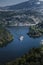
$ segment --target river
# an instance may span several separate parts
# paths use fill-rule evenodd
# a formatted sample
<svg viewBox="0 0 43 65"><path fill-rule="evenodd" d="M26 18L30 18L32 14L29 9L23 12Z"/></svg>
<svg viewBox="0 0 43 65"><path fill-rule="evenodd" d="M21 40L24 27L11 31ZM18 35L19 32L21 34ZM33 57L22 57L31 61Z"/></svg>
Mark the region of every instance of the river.
<svg viewBox="0 0 43 65"><path fill-rule="evenodd" d="M33 39L35 38L30 38L27 34L29 30L29 27L9 27L8 30L10 31L14 38L12 42L10 42L7 46L3 47L0 47L0 62L4 62L11 61L19 57L20 57L29 51L29 49L35 47L39 47L40 46L40 42L43 38L43 37L37 38ZM19 38L20 38L20 36L23 36L24 38L21 42Z"/></svg>

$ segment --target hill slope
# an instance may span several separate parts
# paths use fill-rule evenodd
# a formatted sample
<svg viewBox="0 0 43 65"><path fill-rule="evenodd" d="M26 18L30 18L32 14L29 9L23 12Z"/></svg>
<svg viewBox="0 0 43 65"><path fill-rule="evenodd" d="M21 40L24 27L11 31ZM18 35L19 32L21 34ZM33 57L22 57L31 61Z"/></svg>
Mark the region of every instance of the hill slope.
<svg viewBox="0 0 43 65"><path fill-rule="evenodd" d="M6 6L6 7L0 9L7 10L13 10L26 9L43 9L43 1L35 0L28 0L30 1L23 2L19 4L10 6Z"/></svg>

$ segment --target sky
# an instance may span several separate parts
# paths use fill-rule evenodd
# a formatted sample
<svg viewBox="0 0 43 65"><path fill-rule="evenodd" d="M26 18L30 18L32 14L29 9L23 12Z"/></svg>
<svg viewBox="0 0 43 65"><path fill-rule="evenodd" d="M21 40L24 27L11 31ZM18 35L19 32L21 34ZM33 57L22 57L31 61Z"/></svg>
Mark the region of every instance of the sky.
<svg viewBox="0 0 43 65"><path fill-rule="evenodd" d="M29 1L27 0L0 0L0 7L12 5L17 4L22 2ZM39 1L43 1L43 0L39 0Z"/></svg>
<svg viewBox="0 0 43 65"><path fill-rule="evenodd" d="M0 0L0 7L7 6L20 3L22 2L29 1L27 0Z"/></svg>

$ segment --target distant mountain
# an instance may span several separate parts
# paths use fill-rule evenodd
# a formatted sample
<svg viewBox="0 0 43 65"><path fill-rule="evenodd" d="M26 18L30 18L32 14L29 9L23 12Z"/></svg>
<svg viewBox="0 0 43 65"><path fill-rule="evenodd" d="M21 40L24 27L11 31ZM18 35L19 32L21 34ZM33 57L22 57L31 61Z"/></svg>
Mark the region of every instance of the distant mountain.
<svg viewBox="0 0 43 65"><path fill-rule="evenodd" d="M5 10L17 10L24 9L22 10L26 9L30 9L28 10L32 9L36 9L40 10L38 9L43 9L43 1L35 0L28 0L30 1L23 2L19 4L10 6L8 6L1 8L0 9Z"/></svg>

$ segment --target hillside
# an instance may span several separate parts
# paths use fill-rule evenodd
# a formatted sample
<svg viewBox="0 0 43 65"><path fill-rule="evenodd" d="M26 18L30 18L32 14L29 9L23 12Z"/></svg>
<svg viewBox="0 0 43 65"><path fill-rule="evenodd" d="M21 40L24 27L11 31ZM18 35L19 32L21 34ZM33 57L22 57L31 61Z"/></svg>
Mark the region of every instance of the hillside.
<svg viewBox="0 0 43 65"><path fill-rule="evenodd" d="M2 9L0 6L0 23L2 23L7 25L14 26L27 26L28 25L29 26L31 24L36 24L43 21L43 1L35 0L31 0L24 2L14 5L2 7ZM3 23L3 22L4 22L5 23Z"/></svg>
<svg viewBox="0 0 43 65"><path fill-rule="evenodd" d="M43 46L39 47L41 48L34 48L32 49L26 54L20 58L17 58L15 61L9 62L5 65L43 65Z"/></svg>
<svg viewBox="0 0 43 65"><path fill-rule="evenodd" d="M11 42L13 39L13 37L8 30L4 28L0 25L1 26L0 29L0 47L3 47L7 45L9 43L7 42Z"/></svg>
<svg viewBox="0 0 43 65"><path fill-rule="evenodd" d="M8 25L13 26L29 26L31 24L38 24L38 23L43 21L43 15L39 12L32 10L33 11L29 10L25 11L27 10L23 11L0 11L0 24L2 24L8 26Z"/></svg>
<svg viewBox="0 0 43 65"><path fill-rule="evenodd" d="M37 10L41 9L42 11L43 7L43 1L35 0L28 0L30 1L23 2L15 5L7 6L0 8L0 9L5 10L20 10L23 9L21 10L29 9L27 10L33 9Z"/></svg>

